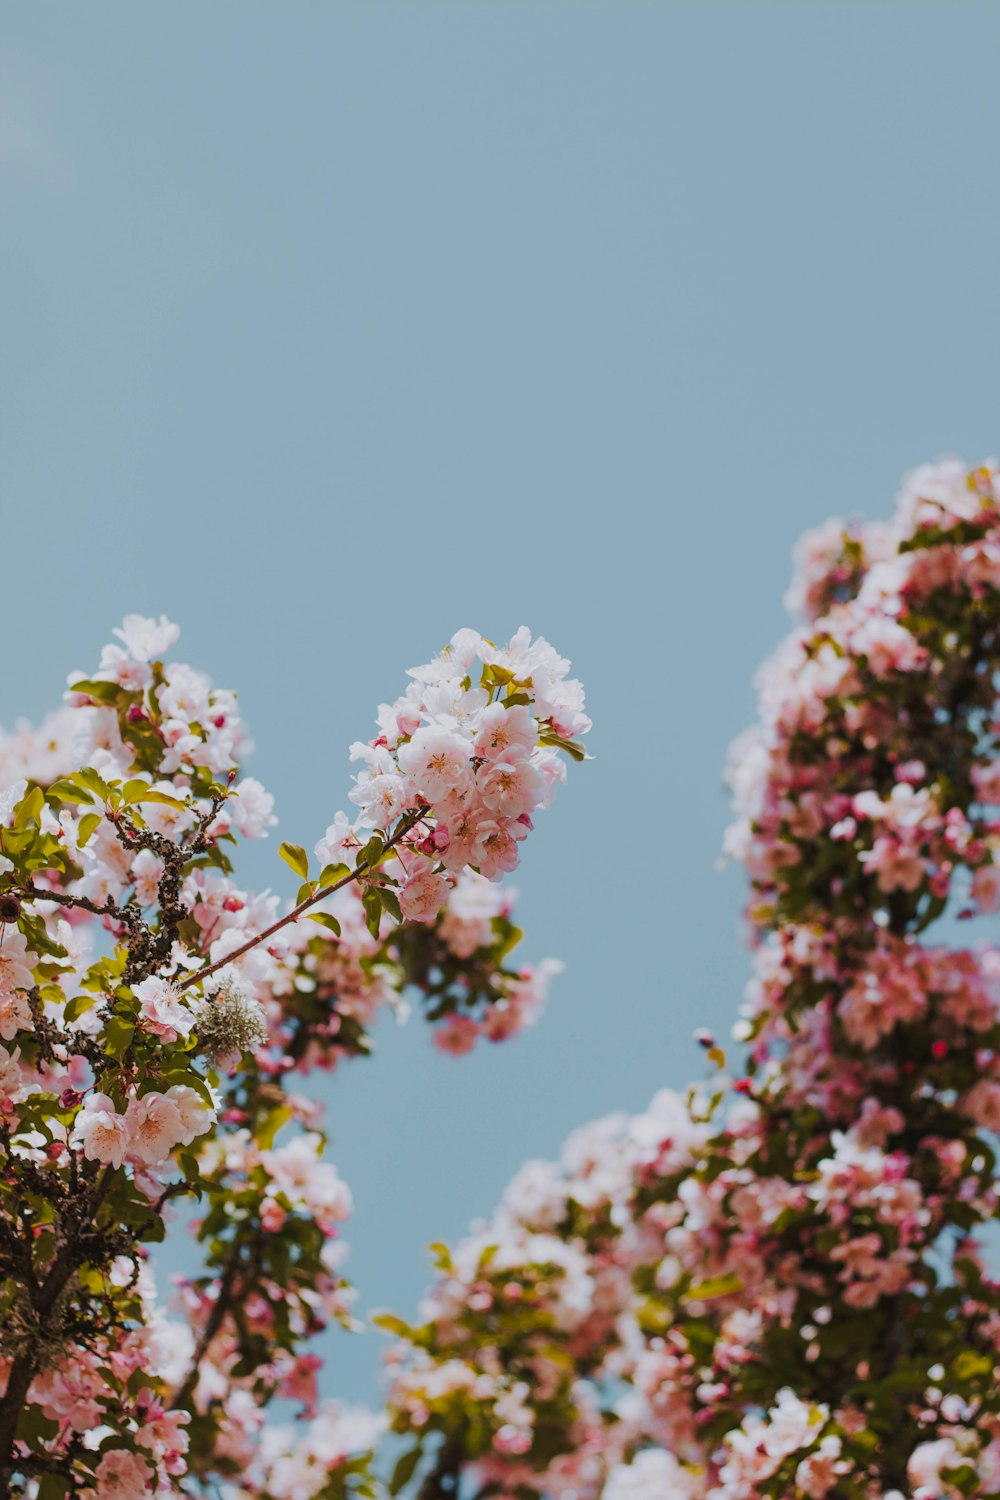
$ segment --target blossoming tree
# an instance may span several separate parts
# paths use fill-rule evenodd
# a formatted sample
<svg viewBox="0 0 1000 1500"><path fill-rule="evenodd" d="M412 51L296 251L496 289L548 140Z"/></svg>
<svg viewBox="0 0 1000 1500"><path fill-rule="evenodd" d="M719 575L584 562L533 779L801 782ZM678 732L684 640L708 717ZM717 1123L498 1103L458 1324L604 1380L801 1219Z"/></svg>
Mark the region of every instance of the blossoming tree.
<svg viewBox="0 0 1000 1500"><path fill-rule="evenodd" d="M4 744L0 973L4 1398L0 1413L3 1474L11 1492L98 1500L172 1492L251 1500L368 1500L378 1487L428 1500L996 1500L1000 1493L1000 1288L985 1266L981 1232L997 1211L995 1137L1000 1124L1000 943L964 935L1000 910L1000 469L947 462L911 474L888 525L832 524L804 540L790 603L803 620L760 676L760 724L735 747L730 773L738 809L728 851L748 864L755 970L735 1036L747 1055L735 1074L712 1036L702 1036L710 1069L703 1083L577 1131L558 1164L530 1163L514 1179L492 1221L454 1249L435 1247L439 1273L414 1325L383 1317L393 1337L384 1414L318 1403L310 1335L351 1313L334 1232L350 1210L347 1189L323 1155L315 1103L294 1091L295 1074L365 1051L372 1015L407 989L419 991L439 1042L454 1052L512 1033L539 1008L548 972L508 966L517 931L498 883L586 730L581 693L549 646L520 633L504 651L464 631L379 718L379 737L356 748L355 820L338 815L310 861L296 845L281 850L303 884L289 911L237 888L228 859L237 837L263 834L273 818L268 794L234 770L245 748L233 698L166 658L174 627L132 619L56 721ZM182 1285L183 1321L157 1306L145 1246L163 1235L170 1197L197 1194L204 1274ZM264 1419L275 1397L312 1419L288 1429Z"/></svg>
<svg viewBox="0 0 1000 1500"><path fill-rule="evenodd" d="M454 1494L553 1500L890 1500L1000 1497L1000 1284L986 1270L981 1231L997 1213L996 1134L1000 1127L1000 714L1000 470L948 461L910 474L887 525L831 524L803 539L790 604L803 619L760 675L760 724L736 745L731 770L738 815L728 846L749 868L755 970L735 1036L749 1055L735 1078L713 1038L703 1035L711 1076L684 1096L664 1090L640 1116L609 1118L575 1133L558 1164L529 1163L512 1182L492 1222L452 1251L438 1247L439 1274L415 1327L388 1320L397 1335L387 1415L403 1442L391 1487L420 1483L422 1500ZM267 1492L320 1495L322 1440L313 1438Z"/></svg>
<svg viewBox="0 0 1000 1500"><path fill-rule="evenodd" d="M314 1412L318 1364L309 1341L331 1321L352 1322L337 1230L352 1208L348 1188L324 1155L320 1106L295 1088L296 1076L366 1053L373 1016L407 992L419 992L439 1045L454 1053L513 1035L542 1005L551 966L514 966L509 958L520 937L500 877L515 867L535 813L549 804L588 726L580 687L551 646L522 629L504 649L465 629L378 716L378 736L353 746L355 818L338 812L310 858L298 844L280 846L299 887L289 906L242 890L233 873L238 839L261 837L275 821L270 794L237 769L249 747L233 693L213 688L204 674L169 657L179 632L171 623L128 616L91 677L72 679L67 705L36 732L26 726L0 743L0 1494L108 1499L148 1494L302 1489L280 1434L264 1430L268 1405L277 1398ZM196 1198L204 1271L181 1285L181 1318L157 1304L147 1247L164 1238L173 1199ZM363 1414L328 1414L309 1494L371 1493L365 1458L375 1427Z"/></svg>

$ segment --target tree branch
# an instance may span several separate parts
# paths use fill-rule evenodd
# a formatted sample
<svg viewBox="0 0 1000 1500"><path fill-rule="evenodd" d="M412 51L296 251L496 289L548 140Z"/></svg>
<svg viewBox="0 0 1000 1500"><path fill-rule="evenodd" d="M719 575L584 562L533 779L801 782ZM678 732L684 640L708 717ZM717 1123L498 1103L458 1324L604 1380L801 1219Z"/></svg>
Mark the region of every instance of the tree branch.
<svg viewBox="0 0 1000 1500"><path fill-rule="evenodd" d="M255 948L288 925L296 921L312 907L332 894L371 872L374 867L364 860L356 869L332 883L318 890L264 930L224 957L192 973L177 986L182 991L202 981L207 977ZM402 840L425 815L425 810L421 809L408 817L393 836L383 845L383 854L397 846Z"/></svg>

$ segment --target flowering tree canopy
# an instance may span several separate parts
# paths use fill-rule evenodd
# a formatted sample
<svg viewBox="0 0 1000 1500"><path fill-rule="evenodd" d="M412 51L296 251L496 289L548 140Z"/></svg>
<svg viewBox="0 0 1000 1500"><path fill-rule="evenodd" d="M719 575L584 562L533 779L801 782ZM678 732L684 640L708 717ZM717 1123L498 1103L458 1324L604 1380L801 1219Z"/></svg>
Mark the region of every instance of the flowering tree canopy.
<svg viewBox="0 0 1000 1500"><path fill-rule="evenodd" d="M491 1223L451 1251L438 1247L438 1277L413 1328L396 1321L388 1418L404 1440L392 1487L420 1478L424 1499L455 1493L521 1500L799 1500L931 1500L1000 1497L1000 1285L987 1273L977 1235L997 1213L996 1134L1000 1126L1000 949L993 924L1000 907L1000 470L948 461L910 474L888 525L830 524L802 541L790 604L803 620L760 674L760 723L736 745L730 771L738 815L727 844L750 871L754 973L735 1034L749 1056L735 1077L712 1036L702 1036L712 1073L685 1095L662 1091L642 1115L605 1119L572 1135L558 1164L529 1163L514 1179ZM308 1445L300 1451L294 1489L273 1483L270 1494L319 1495ZM958 940L985 915L991 922L973 946Z"/></svg>
<svg viewBox="0 0 1000 1500"><path fill-rule="evenodd" d="M511 964L520 935L499 878L515 868L536 812L549 804L588 727L581 688L551 646L522 629L501 649L469 629L411 677L403 697L379 708L377 737L353 746L355 818L337 812L312 857L290 842L279 851L300 885L292 905L246 892L234 878L233 855L240 839L262 837L274 823L272 796L237 768L250 748L234 696L170 656L179 632L169 621L128 616L91 676L71 678L67 705L40 728L0 739L0 1494L107 1499L156 1493L301 1492L265 1415L275 1398L315 1411L318 1364L308 1342L332 1320L352 1323L338 1230L351 1211L350 1191L325 1156L319 1105L294 1089L295 1076L366 1052L375 1013L418 992L439 1046L454 1053L510 1036L537 1015L552 968ZM315 1494L371 1493L363 1453L378 1426L362 1414L330 1415L309 1448ZM181 1284L181 1318L158 1305L146 1247L164 1238L173 1198L196 1198L203 1272Z"/></svg>
<svg viewBox="0 0 1000 1500"><path fill-rule="evenodd" d="M315 851L281 845L302 885L289 911L234 884L230 849L272 824L271 798L234 769L246 748L234 701L189 668L165 662L175 628L133 617L52 723L3 743L0 983L0 1246L4 1307L0 1461L9 1491L52 1500L176 1493L253 1500L367 1500L384 1490L435 1500L1000 1500L1000 1287L985 1266L981 1231L997 1213L996 1135L1000 1126L1000 945L965 925L1000 912L1000 469L947 462L911 474L887 525L833 523L804 539L789 603L802 620L760 676L760 723L735 746L730 773L738 813L727 846L749 869L754 973L735 1033L747 1056L735 1072L713 1037L702 1034L709 1074L684 1094L663 1090L639 1116L614 1116L576 1132L558 1164L528 1163L513 1180L492 1220L454 1248L435 1246L438 1275L413 1326L391 1316L387 1409L378 1415L319 1400L311 1335L352 1315L336 1232L351 1208L348 1190L324 1155L315 1102L292 1091L295 1073L366 1051L374 1012L416 990L440 1045L454 1052L509 1035L538 1011L550 969L512 969L510 901L498 884L587 729L580 689L549 646L520 632L504 651L465 631L379 717L377 739L356 746L355 819L338 814ZM163 1236L170 1197L197 1196L204 1273L182 1284L183 1321L157 1305L145 1247ZM276 1397L306 1420L284 1428L266 1415Z"/></svg>

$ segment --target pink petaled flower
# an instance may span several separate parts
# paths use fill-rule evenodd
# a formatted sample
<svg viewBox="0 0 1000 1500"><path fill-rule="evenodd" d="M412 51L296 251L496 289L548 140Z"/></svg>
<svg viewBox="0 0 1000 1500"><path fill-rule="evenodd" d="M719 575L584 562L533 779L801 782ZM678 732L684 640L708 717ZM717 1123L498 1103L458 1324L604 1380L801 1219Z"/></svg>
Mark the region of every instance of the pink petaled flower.
<svg viewBox="0 0 1000 1500"><path fill-rule="evenodd" d="M15 1047L12 1053L0 1047L0 1100L7 1101L12 1100L18 1093L24 1081L22 1075L20 1060L21 1055L19 1047Z"/></svg>
<svg viewBox="0 0 1000 1500"><path fill-rule="evenodd" d="M145 1421L136 1434L136 1442L149 1452L173 1475L183 1474L186 1468L182 1455L188 1451L189 1438L185 1428L190 1422L190 1414L183 1411L165 1410L160 1403L154 1401L146 1410Z"/></svg>
<svg viewBox="0 0 1000 1500"><path fill-rule="evenodd" d="M432 803L437 803L454 793L463 791L469 780L470 745L465 739L450 730L435 726L428 726L419 730L398 752L399 765L405 774L410 777L417 791Z"/></svg>
<svg viewBox="0 0 1000 1500"><path fill-rule="evenodd" d="M34 1030L30 1006L25 996L20 993L0 994L0 1036L5 1040L12 1040L19 1030Z"/></svg>
<svg viewBox="0 0 1000 1500"><path fill-rule="evenodd" d="M265 1232L271 1234L280 1232L287 1218L287 1210L271 1197L265 1196L261 1204L260 1218L262 1227Z"/></svg>
<svg viewBox="0 0 1000 1500"><path fill-rule="evenodd" d="M85 1102L76 1116L69 1144L82 1148L85 1158L120 1167L129 1148L129 1132L125 1117L117 1113L112 1100L104 1093L94 1093Z"/></svg>
<svg viewBox="0 0 1000 1500"><path fill-rule="evenodd" d="M32 1029L31 1011L25 997L14 992L30 988L34 982L25 936L13 926L3 927L0 945L0 1037L10 1041L19 1029Z"/></svg>
<svg viewBox="0 0 1000 1500"><path fill-rule="evenodd" d="M482 857L485 840L495 825L492 821L485 818L481 809L468 807L457 798L451 798L442 806L434 809L449 834L447 845L441 850L441 860L448 870L456 874L466 868L478 866Z"/></svg>
<svg viewBox="0 0 1000 1500"><path fill-rule="evenodd" d="M137 1500L153 1492L153 1474L146 1462L136 1454L120 1449L113 1449L104 1454L95 1472L95 1488L84 1492L97 1500Z"/></svg>
<svg viewBox="0 0 1000 1500"><path fill-rule="evenodd" d="M684 1469L674 1456L661 1448L651 1448L638 1452L630 1463L617 1465L611 1469L603 1493L604 1500L693 1500L697 1494L703 1493L696 1474Z"/></svg>
<svg viewBox="0 0 1000 1500"><path fill-rule="evenodd" d="M528 828L516 820L502 824L498 822L484 823L480 829L482 840L481 851L478 857L478 871L489 880L499 879L501 875L514 870L519 862L517 844L527 836Z"/></svg>
<svg viewBox="0 0 1000 1500"><path fill-rule="evenodd" d="M1000 868L993 864L978 868L973 876L972 889L973 897L981 912L991 914L1000 911Z"/></svg>
<svg viewBox="0 0 1000 1500"><path fill-rule="evenodd" d="M538 725L531 711L522 704L507 708L501 703L494 703L483 710L474 744L476 756L488 760L503 759L510 752L528 754L538 742Z"/></svg>
<svg viewBox="0 0 1000 1500"><path fill-rule="evenodd" d="M107 1393L107 1387L97 1368L99 1361L90 1356L84 1358L81 1350L76 1352L74 1359L51 1366L32 1383L31 1400L40 1406L47 1416L67 1425L78 1432L86 1432L100 1424L102 1407L96 1398Z"/></svg>
<svg viewBox="0 0 1000 1500"><path fill-rule="evenodd" d="M188 1085L172 1085L163 1096L175 1107L179 1117L181 1132L177 1143L185 1146L190 1144L209 1129L216 1118L216 1110L208 1105L197 1091Z"/></svg>
<svg viewBox="0 0 1000 1500"><path fill-rule="evenodd" d="M135 661L148 662L161 657L176 643L180 633L179 627L168 620L166 616L161 614L159 621L133 613L125 616L121 627L115 628L112 633L122 641L127 652Z"/></svg>
<svg viewBox="0 0 1000 1500"><path fill-rule="evenodd" d="M982 1079L976 1083L959 1099L959 1108L962 1114L981 1127L994 1133L1000 1133L1000 1082L989 1079Z"/></svg>
<svg viewBox="0 0 1000 1500"><path fill-rule="evenodd" d="M1000 805L1000 760L990 761L987 765L973 767L971 774L972 781L979 801L989 805Z"/></svg>
<svg viewBox="0 0 1000 1500"><path fill-rule="evenodd" d="M511 753L502 759L484 766L477 776L477 785L484 805L492 812L502 817L516 819L531 812L540 804L546 793L546 781L528 758L516 759Z"/></svg>
<svg viewBox="0 0 1000 1500"><path fill-rule="evenodd" d="M301 1355L296 1357L292 1366L283 1376L279 1390L282 1397L302 1403L305 1409L302 1415L309 1418L315 1416L318 1394L317 1373L323 1366L323 1360L317 1355Z"/></svg>
<svg viewBox="0 0 1000 1500"><path fill-rule="evenodd" d="M858 857L869 873L876 873L878 889L887 894L898 889L913 891L922 883L926 872L926 862L921 856L889 836L881 836L876 839L872 850L861 853Z"/></svg>
<svg viewBox="0 0 1000 1500"><path fill-rule="evenodd" d="M158 899L158 884L163 872L163 863L151 850L143 849L133 859L131 869L137 900L144 906L154 906Z"/></svg>
<svg viewBox="0 0 1000 1500"><path fill-rule="evenodd" d="M372 827L387 828L407 807L406 787L402 778L395 774L375 774L362 773L357 779L356 785L349 795L361 808L363 816Z"/></svg>
<svg viewBox="0 0 1000 1500"><path fill-rule="evenodd" d="M434 1045L443 1051L455 1056L464 1055L472 1049L478 1037L480 1029L478 1025L471 1017L458 1015L447 1018L435 1029L433 1037Z"/></svg>
<svg viewBox="0 0 1000 1500"><path fill-rule="evenodd" d="M946 1437L932 1442L921 1444L914 1449L907 1466L907 1475L914 1488L915 1500L938 1500L944 1491L944 1485L941 1477L942 1471L960 1468L964 1461L952 1439Z"/></svg>
<svg viewBox="0 0 1000 1500"><path fill-rule="evenodd" d="M352 1205L350 1190L340 1177L333 1165L320 1159L322 1144L320 1136L309 1133L298 1136L281 1148L263 1151L260 1157L261 1163L271 1180L271 1192L284 1196L294 1209L306 1209L322 1228L331 1233L337 1222L350 1216Z"/></svg>
<svg viewBox="0 0 1000 1500"><path fill-rule="evenodd" d="M339 810L323 836L316 844L314 852L321 867L333 864L352 864L353 854L358 846L358 839L345 813Z"/></svg>
<svg viewBox="0 0 1000 1500"><path fill-rule="evenodd" d="M234 789L236 796L226 805L233 824L244 837L252 839L266 837L267 829L275 825L278 819L273 815L274 798L256 778L248 777L238 782Z"/></svg>
<svg viewBox="0 0 1000 1500"><path fill-rule="evenodd" d="M531 1450L533 1439L532 1430L506 1423L495 1434L493 1440L493 1446L496 1451L508 1455L523 1455Z"/></svg>
<svg viewBox="0 0 1000 1500"><path fill-rule="evenodd" d="M15 808L23 798L27 789L27 781L22 778L0 789L0 824L10 826ZM3 867L8 869L12 867L8 865Z"/></svg>
<svg viewBox="0 0 1000 1500"><path fill-rule="evenodd" d="M128 1133L128 1154L150 1167L162 1163L186 1133L179 1110L174 1102L163 1093L148 1093L140 1098L130 1100L125 1117Z"/></svg>
<svg viewBox="0 0 1000 1500"><path fill-rule="evenodd" d="M182 1001L176 984L156 976L150 977L133 986L133 993L140 1002L140 1011L146 1030L170 1043L181 1037L187 1037L192 1027L193 1017Z"/></svg>
<svg viewBox="0 0 1000 1500"><path fill-rule="evenodd" d="M809 1500L822 1500L836 1484L840 1476L849 1472L852 1466L849 1462L840 1458L842 1443L838 1436L830 1435L823 1438L818 1448L798 1465L795 1476L798 1487Z"/></svg>
<svg viewBox="0 0 1000 1500"><path fill-rule="evenodd" d="M409 878L399 891L400 906L405 919L410 921L433 922L449 897L450 885L446 878L430 871L424 871Z"/></svg>

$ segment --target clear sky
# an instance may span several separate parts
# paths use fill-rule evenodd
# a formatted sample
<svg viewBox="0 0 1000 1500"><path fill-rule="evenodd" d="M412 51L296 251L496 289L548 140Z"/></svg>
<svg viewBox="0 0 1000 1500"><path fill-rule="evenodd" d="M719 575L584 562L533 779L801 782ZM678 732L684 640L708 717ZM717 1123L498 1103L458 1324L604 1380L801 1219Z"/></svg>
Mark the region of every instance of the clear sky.
<svg viewBox="0 0 1000 1500"><path fill-rule="evenodd" d="M719 779L727 743L752 715L751 673L785 628L780 603L795 535L834 512L885 513L901 470L947 449L978 459L998 449L1000 6L956 3L545 3L132 0L4 0L0 5L0 200L3 651L0 721L44 713L125 612L167 613L183 625L183 654L238 690L258 744L251 768L277 795L282 835L310 846L347 795L347 743L370 733L374 708L462 624L504 638L525 621L572 657L590 692L593 755L540 825L519 880L527 957L560 956L568 965L537 1031L459 1062L435 1055L420 1025L382 1028L379 1056L326 1081L334 1157L356 1192L351 1268L364 1304L412 1311L427 1274L422 1246L485 1212L524 1156L552 1153L571 1126L700 1072L694 1026L728 1027L745 984L740 873L715 868L727 810ZM379 1342L340 1335L330 1346L330 1390L370 1395ZM247 879L291 890L274 838L248 861Z"/></svg>

